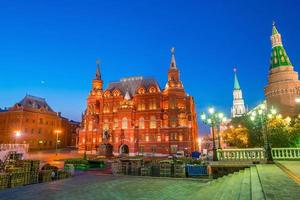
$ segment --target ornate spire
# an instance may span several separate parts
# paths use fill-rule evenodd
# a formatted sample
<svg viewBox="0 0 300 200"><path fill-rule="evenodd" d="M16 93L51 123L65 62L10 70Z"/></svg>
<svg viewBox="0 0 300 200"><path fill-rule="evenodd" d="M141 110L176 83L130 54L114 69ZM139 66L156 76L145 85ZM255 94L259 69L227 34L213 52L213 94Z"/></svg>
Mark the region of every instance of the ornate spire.
<svg viewBox="0 0 300 200"><path fill-rule="evenodd" d="M175 52L175 48L173 46L171 49L171 58L170 69L177 69L175 58L175 54L174 56Z"/></svg>
<svg viewBox="0 0 300 200"><path fill-rule="evenodd" d="M239 82L237 76L237 68L234 68L234 81L233 98L233 105L231 111L232 117L239 117L246 113L246 109L244 103L244 101L241 88L240 87Z"/></svg>
<svg viewBox="0 0 300 200"><path fill-rule="evenodd" d="M98 58L96 61L96 74L95 79L100 80L101 80L100 66L100 61Z"/></svg>
<svg viewBox="0 0 300 200"><path fill-rule="evenodd" d="M283 46L282 41L281 35L278 31L275 25L275 22L273 21L272 29L271 42L272 46L272 50L270 62L270 69L276 68L282 66L292 66L292 65L286 52Z"/></svg>
<svg viewBox="0 0 300 200"><path fill-rule="evenodd" d="M239 82L237 76L237 68L235 68L233 69L234 73L234 90L240 90L240 87Z"/></svg>

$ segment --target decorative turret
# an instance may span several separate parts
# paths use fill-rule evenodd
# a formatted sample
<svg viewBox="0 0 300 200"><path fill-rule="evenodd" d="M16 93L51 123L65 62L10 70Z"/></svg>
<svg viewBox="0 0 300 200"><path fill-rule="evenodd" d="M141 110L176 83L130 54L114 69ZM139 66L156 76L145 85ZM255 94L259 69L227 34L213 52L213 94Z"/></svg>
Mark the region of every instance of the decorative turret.
<svg viewBox="0 0 300 200"><path fill-rule="evenodd" d="M271 38L272 50L270 64L270 69L273 69L277 67L284 66L292 66L292 65L286 52L283 46L282 42L281 35L278 31L275 25L275 22L273 22L272 33Z"/></svg>
<svg viewBox="0 0 300 200"><path fill-rule="evenodd" d="M96 71L95 78L93 80L93 90L101 90L102 92L103 81L101 79L100 64L100 62L97 58L96 63Z"/></svg>
<svg viewBox="0 0 300 200"><path fill-rule="evenodd" d="M166 85L166 89L171 88L177 88L183 89L183 86L180 80L180 76L179 71L176 64L175 57L175 47L171 48L171 59L170 66L168 72L168 81Z"/></svg>
<svg viewBox="0 0 300 200"><path fill-rule="evenodd" d="M231 110L232 116L233 117L239 117L243 115L246 111L244 103L244 101L241 88L240 87L237 75L237 70L238 69L234 68L234 81L233 98L233 105Z"/></svg>
<svg viewBox="0 0 300 200"><path fill-rule="evenodd" d="M268 81L268 85L266 86L264 91L268 107L274 106L283 116L290 115L295 115L299 114L299 110L295 102L296 97L299 95L300 83L298 79L298 73L294 69L284 48L282 42L282 38L276 27L273 21L272 30L272 34L270 38L271 40L272 50L270 62Z"/></svg>

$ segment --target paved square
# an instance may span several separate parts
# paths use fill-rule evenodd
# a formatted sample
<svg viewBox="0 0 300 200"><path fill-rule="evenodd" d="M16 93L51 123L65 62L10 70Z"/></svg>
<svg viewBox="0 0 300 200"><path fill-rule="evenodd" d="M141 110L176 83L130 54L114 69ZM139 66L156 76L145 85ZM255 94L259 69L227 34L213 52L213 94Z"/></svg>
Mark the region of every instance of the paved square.
<svg viewBox="0 0 300 200"><path fill-rule="evenodd" d="M145 177L121 176L103 175L89 172L86 174L80 175L73 178L47 183L38 184L0 191L0 199L7 200L15 199L18 200L33 200L37 199L50 200L56 199L65 200L75 200L79 199L92 200L99 199L103 200L108 199L110 200L142 199L193 199L194 194L197 193L202 186L207 185L207 181L195 180L185 180L169 178L157 178Z"/></svg>

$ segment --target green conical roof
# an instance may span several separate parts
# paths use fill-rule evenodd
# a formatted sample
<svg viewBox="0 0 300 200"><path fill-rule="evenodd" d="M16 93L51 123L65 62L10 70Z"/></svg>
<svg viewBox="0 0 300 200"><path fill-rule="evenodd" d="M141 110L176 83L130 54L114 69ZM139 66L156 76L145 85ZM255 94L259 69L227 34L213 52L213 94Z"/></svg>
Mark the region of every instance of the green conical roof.
<svg viewBox="0 0 300 200"><path fill-rule="evenodd" d="M240 87L239 82L237 76L236 69L234 69L234 90L240 90Z"/></svg>
<svg viewBox="0 0 300 200"><path fill-rule="evenodd" d="M292 65L286 52L283 46L276 46L272 48L271 58L270 63L270 69L271 69L282 66L292 66Z"/></svg>
<svg viewBox="0 0 300 200"><path fill-rule="evenodd" d="M273 69L282 66L292 66L292 65L286 52L283 46L281 41L281 37L274 23L273 22L272 34L271 38L273 38L276 43L274 46L272 42L272 49L270 63L270 69Z"/></svg>
<svg viewBox="0 0 300 200"><path fill-rule="evenodd" d="M272 33L272 35L278 34L277 27L276 29L275 22L273 22Z"/></svg>

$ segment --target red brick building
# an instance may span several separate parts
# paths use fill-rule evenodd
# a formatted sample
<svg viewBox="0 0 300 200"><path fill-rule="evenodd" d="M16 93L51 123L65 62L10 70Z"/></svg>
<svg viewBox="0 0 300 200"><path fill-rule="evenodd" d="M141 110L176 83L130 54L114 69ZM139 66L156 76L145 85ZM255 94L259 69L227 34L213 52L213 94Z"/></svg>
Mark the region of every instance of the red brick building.
<svg viewBox="0 0 300 200"><path fill-rule="evenodd" d="M3 110L0 109L0 144L11 144L15 143L22 144L29 144L29 149L31 150L56 149L56 141L58 148L63 148L72 145L72 135L77 128L79 128L79 123L71 122L66 118L62 117L60 113L53 110L48 104L44 98L37 97L29 95L26 95L22 100L11 107Z"/></svg>
<svg viewBox="0 0 300 200"><path fill-rule="evenodd" d="M79 133L79 149L84 150L97 150L103 153L118 155L120 154L139 155L143 154L159 156L173 154L180 150L190 153L198 148L197 144L198 130L194 99L186 93L180 78L174 55L174 49L172 49L172 54L171 63L167 75L168 79L165 87L163 90L154 78L136 77L123 78L118 82L109 83L107 88L103 89L103 83L100 72L99 63L97 63L97 68L96 75L93 81L92 89L87 99L87 108L83 117L83 127Z"/></svg>

